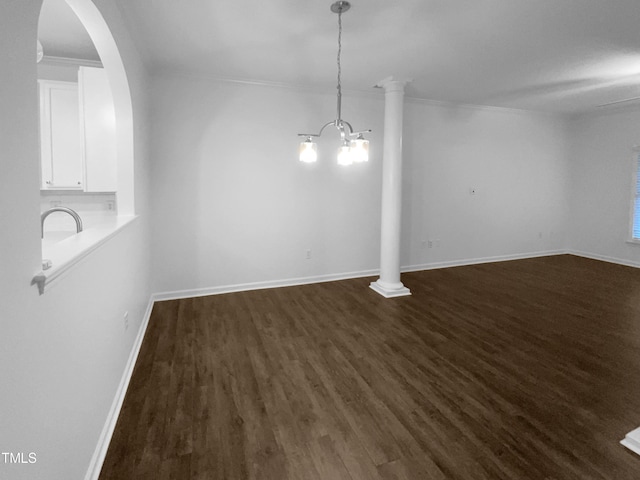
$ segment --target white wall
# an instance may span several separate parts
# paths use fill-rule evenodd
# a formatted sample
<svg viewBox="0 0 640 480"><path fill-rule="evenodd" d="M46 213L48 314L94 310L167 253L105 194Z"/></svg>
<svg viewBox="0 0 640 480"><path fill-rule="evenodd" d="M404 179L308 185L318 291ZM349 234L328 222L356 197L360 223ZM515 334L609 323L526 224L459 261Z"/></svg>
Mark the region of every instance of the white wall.
<svg viewBox="0 0 640 480"><path fill-rule="evenodd" d="M626 243L629 233L629 214L634 160L636 156L632 151L633 146L640 145L640 111L636 109L620 109L600 114L585 115L571 120L571 164L570 203L571 218L569 224L571 233L569 245L572 251L604 259L640 266L640 245Z"/></svg>
<svg viewBox="0 0 640 480"><path fill-rule="evenodd" d="M162 292L376 269L379 244L381 170L382 106L377 95L360 97L355 100L345 94L343 116L357 129L372 128L372 161L368 164L342 168L334 162L340 138L336 129L326 130L319 144L319 160L315 165L297 162L298 132L317 132L323 124L335 118L335 96L274 87L175 77L154 79L153 98L153 202L155 290ZM306 259L306 250L311 250L311 259Z"/></svg>
<svg viewBox="0 0 640 480"><path fill-rule="evenodd" d="M43 60L42 62L37 64L37 79L72 82L78 83L78 73L79 65L60 65L47 63Z"/></svg>
<svg viewBox="0 0 640 480"><path fill-rule="evenodd" d="M335 94L183 77L164 76L153 80L153 157L154 291L167 292L305 277L378 270L379 264L381 161L384 106L384 92L343 95L343 115L356 129L372 128L370 163L343 168L336 165L334 157L339 136L332 130L324 134L319 144L320 158L315 166L297 162L297 132L313 132L335 117ZM407 100L405 110L405 149L402 265L407 268L443 262L470 261L498 256L523 255L565 248L567 162L566 157L566 123L557 117L500 109L457 107ZM440 247L422 249L422 240L440 239ZM467 192L472 185L479 190L473 197ZM312 249L312 259L305 259L306 249Z"/></svg>
<svg viewBox="0 0 640 480"><path fill-rule="evenodd" d="M0 376L2 380L0 399L0 451L5 452L35 452L36 464L8 465L0 457L0 478L23 479L78 479L84 476L96 446L149 298L149 279L147 199L148 167L146 156L146 75L115 6L109 0L94 0L110 27L122 54L131 86L134 105L136 150L136 201L141 218L92 254L39 297L36 287L30 285L31 278L40 268L40 201L38 181L39 150L37 141L38 115L35 51L36 32L41 0L11 0L2 4L0 19L0 113L0 218L3 226L0 231ZM130 327L125 332L122 317L125 310L130 312Z"/></svg>
<svg viewBox="0 0 640 480"><path fill-rule="evenodd" d="M470 262L486 258L527 255L565 249L567 166L566 121L558 117L515 110L468 106L454 106L408 99L405 109L404 159L403 246L402 264L413 268L443 263Z"/></svg>

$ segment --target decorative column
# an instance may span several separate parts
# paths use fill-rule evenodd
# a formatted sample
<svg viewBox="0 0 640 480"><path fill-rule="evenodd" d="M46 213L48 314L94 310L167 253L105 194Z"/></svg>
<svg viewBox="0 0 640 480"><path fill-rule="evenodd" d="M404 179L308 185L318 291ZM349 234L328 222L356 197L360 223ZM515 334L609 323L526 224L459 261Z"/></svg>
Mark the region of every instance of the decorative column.
<svg viewBox="0 0 640 480"><path fill-rule="evenodd" d="M402 141L404 89L407 81L394 80L391 76L379 82L376 86L385 90L385 104L382 185L381 245L380 278L369 285L372 289L387 298L400 296L411 295L410 290L404 286L400 280L400 247L401 225L402 179Z"/></svg>

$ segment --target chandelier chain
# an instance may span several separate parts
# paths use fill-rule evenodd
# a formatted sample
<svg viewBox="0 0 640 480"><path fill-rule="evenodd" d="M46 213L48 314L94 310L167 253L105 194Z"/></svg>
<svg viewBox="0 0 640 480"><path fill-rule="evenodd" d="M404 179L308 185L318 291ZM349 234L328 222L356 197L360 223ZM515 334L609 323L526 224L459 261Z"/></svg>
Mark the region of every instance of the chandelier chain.
<svg viewBox="0 0 640 480"><path fill-rule="evenodd" d="M337 85L338 95L341 96L341 55L342 45L341 41L342 31L342 22L341 17L342 13L341 9L338 13L338 42L337 65Z"/></svg>

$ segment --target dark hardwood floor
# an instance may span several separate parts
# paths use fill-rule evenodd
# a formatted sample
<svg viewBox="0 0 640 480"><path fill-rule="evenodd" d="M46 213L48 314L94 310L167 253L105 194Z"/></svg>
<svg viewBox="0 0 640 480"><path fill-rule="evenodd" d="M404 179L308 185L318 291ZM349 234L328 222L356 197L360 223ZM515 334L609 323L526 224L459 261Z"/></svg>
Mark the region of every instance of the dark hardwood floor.
<svg viewBox="0 0 640 480"><path fill-rule="evenodd" d="M100 479L253 479L257 480L518 479L640 479L640 458L617 443L629 431L640 426L640 270L571 256L559 256L403 274L403 281L413 296L386 300L368 288L370 278L156 303Z"/></svg>

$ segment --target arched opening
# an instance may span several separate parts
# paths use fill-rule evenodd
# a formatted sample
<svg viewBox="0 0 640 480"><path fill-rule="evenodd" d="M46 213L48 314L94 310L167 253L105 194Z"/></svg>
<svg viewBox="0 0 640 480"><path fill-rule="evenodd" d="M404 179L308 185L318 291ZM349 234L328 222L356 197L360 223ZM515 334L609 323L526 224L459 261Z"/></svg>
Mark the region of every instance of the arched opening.
<svg viewBox="0 0 640 480"><path fill-rule="evenodd" d="M130 90L123 62L114 39L103 17L95 5L89 0L66 0L69 5L87 30L98 52L107 75L113 96L116 125L117 181L118 213L122 215L131 215L135 214L134 203L134 173L133 118Z"/></svg>
<svg viewBox="0 0 640 480"><path fill-rule="evenodd" d="M42 294L45 284L110 236L134 217L134 155L132 106L129 85L123 61L107 23L91 0L44 0L41 9L38 37L38 77L40 97L41 191L43 272L34 278ZM76 39L80 45L75 47Z"/></svg>
<svg viewBox="0 0 640 480"><path fill-rule="evenodd" d="M39 53L39 59L44 58L43 64L55 65L59 71L53 77L59 76L64 67L73 72L74 66L77 77L76 87L79 91L80 133L79 148L72 145L65 146L59 139L57 145L62 157L81 153L82 160L73 160L79 165L82 161L83 175L77 182L72 182L70 171L74 166L60 165L57 184L46 176L51 174L50 159L43 161L43 189L51 188L61 190L71 187L78 191L92 193L99 191L114 192L117 196L117 210L119 215L134 215L134 204L132 108L129 87L124 66L114 39L103 17L95 5L89 0L44 0L40 17L39 36L44 36L44 46L37 40L42 49ZM61 119L53 129L46 121L40 132L46 146L42 149L44 159L52 141L47 135L64 134L64 130L73 130L76 126L64 126L72 120L64 116L64 107L57 110L62 112ZM56 88L69 87L68 91L56 97L46 96L50 109L65 103L64 95L73 102L73 78L71 82L49 81ZM106 89L108 109L92 98L86 99L100 88L101 81ZM87 178L89 167L97 169L96 178L100 175L111 175L113 179ZM85 122L85 110L101 115L99 121ZM112 162L111 168L89 165L89 158L98 158L90 162ZM41 116L52 113L41 107ZM88 155L92 151L102 154L95 157ZM88 87L83 91L83 76ZM104 138L95 140L104 131ZM54 133L45 132L45 126ZM107 153L113 157L106 158Z"/></svg>

